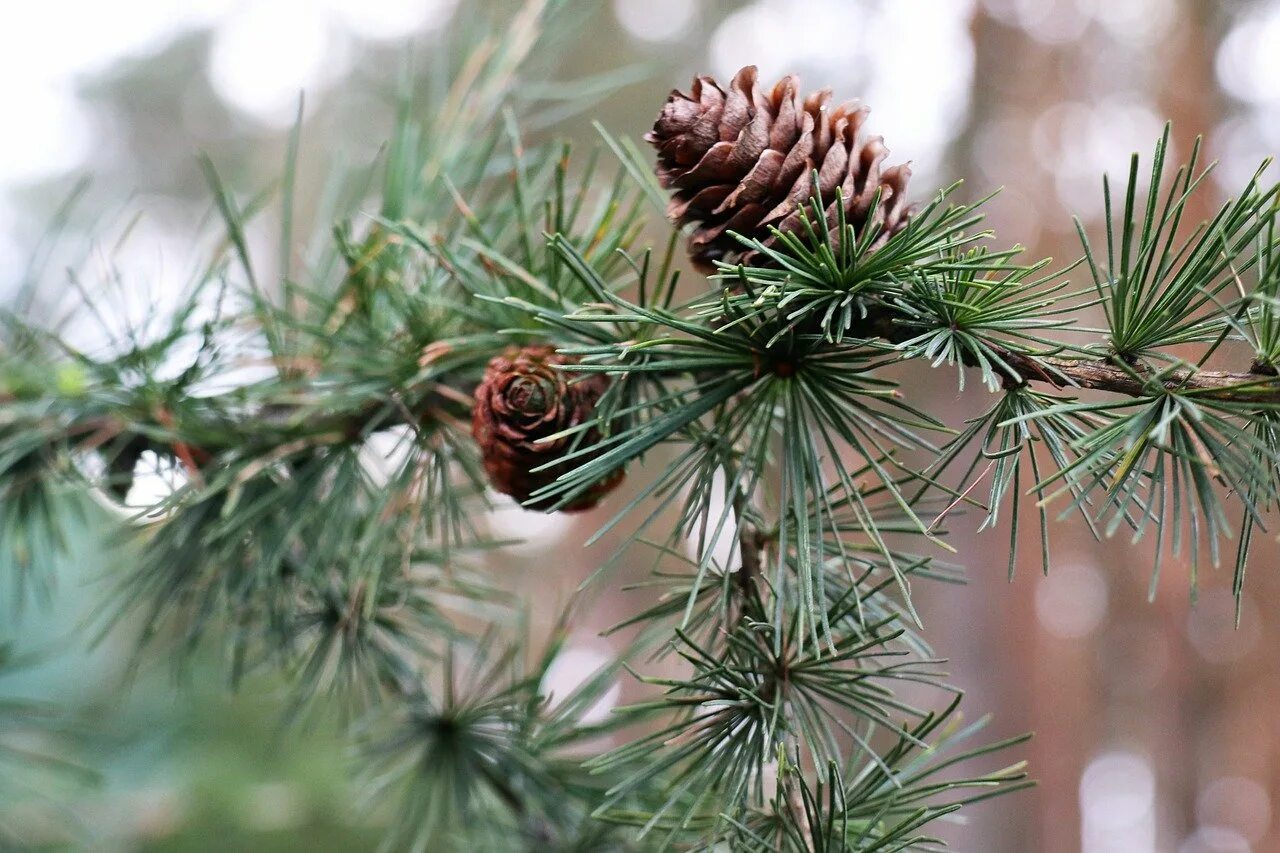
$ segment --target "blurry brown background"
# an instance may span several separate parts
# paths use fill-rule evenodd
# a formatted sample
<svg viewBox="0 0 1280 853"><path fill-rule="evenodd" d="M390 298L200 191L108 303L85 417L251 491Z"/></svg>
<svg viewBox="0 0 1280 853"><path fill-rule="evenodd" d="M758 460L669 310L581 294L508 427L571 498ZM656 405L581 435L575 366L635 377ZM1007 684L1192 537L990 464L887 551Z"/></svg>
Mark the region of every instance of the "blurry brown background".
<svg viewBox="0 0 1280 853"><path fill-rule="evenodd" d="M1004 240L1068 262L1077 256L1071 213L1098 234L1101 172L1122 173L1132 151L1149 152L1165 117L1173 120L1178 156L1202 133L1211 157L1223 160L1201 214L1243 183L1261 159L1280 149L1280 1L1156 0L609 0L567 41L559 71L564 77L645 62L650 74L564 128L587 145L593 118L616 132L640 136L669 89L701 71L726 76L744 63L758 63L765 78L796 71L811 85L866 100L895 157L914 161L916 198L963 176L969 198L1003 185L989 220ZM959 561L970 569L967 588L920 589L926 632L966 692L967 714L993 713L996 734L1037 733L1027 752L1039 789L966 811L970 823L944 831L961 850L1220 853L1280 850L1280 665L1280 619L1267 606L1280 592L1274 536L1258 544L1247 583L1241 628L1233 630L1229 569L1202 572L1199 604L1190 607L1186 566L1168 562L1154 601L1147 603L1149 545L1094 541L1070 520L1055 528L1056 571L1041 578L1032 523L1015 582L1005 581L1006 531L976 535L959 524ZM0 37L0 103L7 118L0 140L0 290L15 287L46 219L77 174L96 175L88 210L111 215L75 223L108 235L122 207L150 212L130 239L127 262L137 273L140 306L164 297L167 280L188 267L195 228L207 209L193 153L207 149L240 187L256 186L277 171L298 88L308 90L303 174L318 180L330 158L370 161L390 120L385 96L406 49L428 52L455 6L451 0L205 0L189 4L136 0L108 4L53 0L9 15ZM153 686L152 716L174 731L150 765L136 754L109 770L104 800L124 815L99 849L220 849L211 828L234 824L252 847L291 850L279 837L319 793L298 780L339 770L285 762L239 775L208 771L206 752L192 747L213 729L199 714L178 715L165 686ZM609 512L566 521L532 518L511 507L497 523L532 536L535 560L508 568L545 596L553 566L561 602L609 549L575 547ZM951 371L910 371L912 396L956 425L988 403L975 383L958 396ZM58 700L83 699L83 673L105 671L101 660L70 655L22 685ZM635 595L607 594L584 629L605 628L641 605ZM28 613L24 637L60 638L75 623L76 606L64 605L43 624ZM202 799L214 783L255 792L257 811L227 792L228 809L211 817ZM105 677L96 699L116 711L139 703L112 695L120 684ZM585 629L574 652L585 663L608 647ZM95 593L70 582L68 597L90 607ZM639 578L648 563L642 554L619 577ZM468 15L492 4L470 0Z"/></svg>

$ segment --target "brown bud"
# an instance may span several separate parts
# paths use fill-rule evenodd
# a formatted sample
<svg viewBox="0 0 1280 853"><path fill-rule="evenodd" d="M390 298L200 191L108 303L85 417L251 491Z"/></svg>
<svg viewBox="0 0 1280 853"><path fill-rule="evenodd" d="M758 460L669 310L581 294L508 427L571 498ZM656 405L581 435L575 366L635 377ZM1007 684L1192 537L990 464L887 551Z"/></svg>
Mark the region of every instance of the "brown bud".
<svg viewBox="0 0 1280 853"><path fill-rule="evenodd" d="M498 491L512 497L530 509L549 510L555 501L544 499L530 503L531 495L564 473L593 459L588 453L538 471L533 470L553 462L574 450L593 447L601 437L594 427L585 432L544 441L540 440L594 419L595 406L608 387L609 378L601 374L575 374L560 370L558 366L576 363L577 359L557 353L552 346L534 345L510 349L490 360L476 392L471 428L491 484ZM591 509L624 478L620 468L602 479L561 509L570 512Z"/></svg>

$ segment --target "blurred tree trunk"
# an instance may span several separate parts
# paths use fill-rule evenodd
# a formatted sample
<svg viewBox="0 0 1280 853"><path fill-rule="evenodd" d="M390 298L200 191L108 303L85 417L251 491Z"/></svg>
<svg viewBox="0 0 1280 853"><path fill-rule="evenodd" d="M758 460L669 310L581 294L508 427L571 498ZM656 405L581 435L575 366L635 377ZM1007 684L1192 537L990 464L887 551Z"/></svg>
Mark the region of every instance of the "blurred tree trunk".
<svg viewBox="0 0 1280 853"><path fill-rule="evenodd" d="M1132 736L1144 738L1156 765L1162 843L1173 850L1196 829L1196 794L1202 780L1197 768L1197 705L1201 705L1210 667L1189 647L1187 632L1189 599L1184 578L1166 577L1157 591L1153 629L1160 632L1169 654L1166 678L1158 690L1147 698L1149 713L1124 713L1124 702L1111 702L1119 724ZM1210 134L1221 119L1223 106L1214 76L1215 49L1220 40L1215 13L1204 0L1180 0L1176 24L1159 51L1152 52L1154 97L1160 113L1173 123L1173 138L1180 163L1188 156L1198 136ZM1187 220L1198 223L1211 217L1219 204L1216 195L1208 185L1189 202ZM1145 590L1140 578L1129 578L1116 612L1123 614L1144 606ZM1217 573L1204 586L1215 587L1228 580ZM1173 563L1182 574L1190 571L1183 560Z"/></svg>
<svg viewBox="0 0 1280 853"><path fill-rule="evenodd" d="M975 535L971 525L957 533L954 543L969 571L966 588L932 591L947 619L940 619L928 636L952 660L958 683L970 690L965 703L974 713L993 713L997 734L1006 736L1042 725L1049 712L1041 700L1051 699L1052 688L1038 683L1036 643L1021 640L1038 636L1034 610L1035 561L1025 561L1014 584L1007 584L1004 551L1009 541L1007 525ZM1028 143L1026 116L1037 114L1063 97L1056 84L1056 57L1021 30L1002 24L978 3L971 24L975 61L969 120L953 149L954 173L967 179L961 197L971 201L1002 185L1018 189L1004 192L989 206L986 226L994 228L1003 246L1030 239L1019 211L1028 199L1053 197L1054 188L1041 172ZM1071 736L1071 728L1055 721L1049 734L1031 741L1029 759L1041 787L1011 799L1006 808L977 811L952 835L957 848L1012 853L1078 850L1068 829L1075 825L1072 768L1062 759L1075 751L1058 742L1059 736ZM961 395L947 418L952 424L977 415L991 405L991 398L979 392ZM930 394L955 396L954 377L947 371L932 371L926 378ZM990 170L993 159L1001 163L998 174ZM1038 543L1022 543L1038 554ZM1043 246L1031 245L1030 252L1039 253ZM1042 828L1056 827L1049 837Z"/></svg>

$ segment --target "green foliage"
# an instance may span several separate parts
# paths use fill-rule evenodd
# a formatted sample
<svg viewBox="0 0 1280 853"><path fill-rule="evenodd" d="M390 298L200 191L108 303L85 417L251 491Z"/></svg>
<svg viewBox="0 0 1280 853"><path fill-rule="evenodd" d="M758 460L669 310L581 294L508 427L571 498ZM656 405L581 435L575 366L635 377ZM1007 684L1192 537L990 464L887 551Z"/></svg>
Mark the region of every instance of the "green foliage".
<svg viewBox="0 0 1280 853"><path fill-rule="evenodd" d="M1276 300L1280 293L1280 259L1276 258L1280 250L1280 240L1275 233L1275 221L1271 220L1264 231L1258 236L1255 254L1257 261L1254 268L1256 280L1253 289L1245 295L1250 304L1242 322L1237 325L1238 332L1255 350L1255 364L1262 370L1275 370L1280 358L1280 318L1275 314L1278 306Z"/></svg>
<svg viewBox="0 0 1280 853"><path fill-rule="evenodd" d="M814 767L843 759L843 739L854 743L853 758L879 759L870 743L880 727L901 734L892 714L923 715L894 697L893 684L902 680L938 685L934 661L918 660L896 643L903 631L891 629L890 620L864 627L853 611L857 606L850 595L830 607L826 616L837 632L829 650L804 645L801 614L794 614L781 637L776 639L760 596L745 593L742 612L722 646L697 643L677 629L678 653L689 665L693 674L683 679L644 679L667 689L661 700L621 710L621 715L639 720L681 709L675 722L593 761L591 766L602 771L629 769L624 781L610 790L601 808L610 817L640 824L639 812L628 811L620 819L612 811L621 801L662 791L644 822L642 835L660 826L675 835L708 814L732 820L741 801L767 802L762 776L766 764L776 759L779 750L795 746Z"/></svg>
<svg viewBox="0 0 1280 853"><path fill-rule="evenodd" d="M1199 142L1192 151L1188 163L1179 167L1161 200L1170 129L1168 125L1156 147L1145 207L1138 207L1139 157L1132 158L1120 221L1114 220L1110 184L1104 179L1107 236L1105 268L1078 222L1087 262L1109 323L1109 349L1119 359L1129 361L1142 357L1162 358L1161 350L1175 345L1213 340L1224 316L1218 295L1260 260L1250 251L1258 235L1269 231L1277 209L1279 187L1264 188L1260 183L1266 162L1235 199L1223 205L1209 221L1195 226L1189 235L1179 230L1189 203L1209 172L1197 172Z"/></svg>
<svg viewBox="0 0 1280 853"><path fill-rule="evenodd" d="M934 274L920 272L894 301L904 314L898 321L906 329L920 329L921 333L897 344L906 357L928 359L935 368L943 363L957 367L959 390L964 391L965 367L978 367L984 384L994 393L1004 384L1006 376L1016 383L1028 379L1006 361L1003 354L1011 350L1022 353L1059 351L1063 346L1043 337L1047 331L1069 327L1073 321L1065 316L1085 307L1061 292L1070 284L1068 280L1051 283L1062 275L1058 272L1038 279L1032 278L1048 261L1029 267L1012 267L993 278L981 277L973 264L987 263L986 252L978 248L959 258L955 268Z"/></svg>
<svg viewBox="0 0 1280 853"><path fill-rule="evenodd" d="M360 745L355 758L374 810L389 823L388 849L936 850L935 823L965 805L1027 785L1020 764L987 773L967 766L1017 742L967 746L980 727L956 724L958 696L922 635L912 583L957 583L961 571L942 557L951 520L976 509L983 529L1009 519L1011 576L1020 524L1034 501L1046 571L1050 504L1058 498L1100 534L1157 532L1158 550L1196 557L1237 532L1236 591L1242 586L1250 543L1280 499L1280 329L1275 227L1280 192L1257 177L1205 224L1186 229L1199 157L1164 181L1168 134L1157 144L1150 191L1140 203L1136 158L1117 220L1106 184L1106 257L1081 234L1093 292L1072 291L1068 275L994 245L979 208L940 193L892 237L826 219L824 199L814 197L797 233L743 241L744 257L689 293L676 270L674 233L658 252L643 247L654 186L634 145L604 134L608 151L572 160L567 146L520 135L564 109L525 77L526 61L559 3L528 0L506 28L461 57L445 52L438 92L399 87L393 139L374 168L335 175L307 250L294 232L302 105L278 193L239 194L204 160L223 243L178 306L90 352L20 316L6 327L0 424L0 572L35 587L87 496L123 507L113 623L127 623L182 664L200 647L220 651L233 686L261 667L284 673L290 721L328 715ZM469 436L470 394L498 351L544 341L576 359L564 370L609 378L593 421L569 427L571 468L533 498L564 506L620 467L644 472L642 483L595 535L631 529L624 546L652 548L655 575L629 593L643 602L615 630L635 641L566 697L548 696L548 674L583 603L576 601L543 653L532 657L518 602L478 565L492 543L475 520L486 507L486 477ZM957 430L917 407L883 370L907 360L955 368L959 391L973 369L994 402ZM647 695L598 723L588 718L626 667L662 673L637 679ZM254 257L246 229L279 200L278 258ZM1255 356L1252 374L1212 373L1205 365L1244 344ZM135 483L149 466L166 474L167 493L138 507ZM1079 328L1075 317L1100 304L1107 329ZM568 87L582 97L608 84L597 79ZM915 706L921 695L944 698L941 712ZM608 562L583 587L588 596L608 577Z"/></svg>
<svg viewBox="0 0 1280 853"><path fill-rule="evenodd" d="M54 827L71 826L76 818L67 811L65 802L69 796L88 789L97 777L75 759L76 732L74 722L58 709L46 704L6 697L0 698L0 845L16 849L37 842ZM0 676L9 675L33 663L31 659L18 655L10 642L1 642L0 647Z"/></svg>
<svg viewBox="0 0 1280 853"><path fill-rule="evenodd" d="M954 264L945 260L985 235L967 235L965 230L982 221L978 210L987 200L968 205L945 203L959 184L946 188L911 218L906 227L877 246L882 234L881 223L872 221L860 236L844 216L844 206L837 188L837 222L829 223L820 193L800 209L801 233L786 235L772 228L773 246L756 239L740 238L745 248L756 254L751 266L719 264L720 271L714 278L727 288L736 286L753 296L757 305L767 304L791 321L786 328L799 327L801 318L816 323L827 339L838 342L853 331L857 322L868 317L871 299L901 292L904 278L921 269L974 268L962 261ZM878 195L871 203L871 209L877 209Z"/></svg>
<svg viewBox="0 0 1280 853"><path fill-rule="evenodd" d="M395 831L385 842L388 849L430 850L444 843L457 848L563 850L625 849L623 840L608 827L592 821L583 807L600 796L605 781L584 771L580 751L618 728L617 721L597 724L583 719L614 685L618 664L603 666L562 697L547 695L547 675L563 645L563 636L554 637L544 653L527 663L525 646L512 644L497 648L498 632L491 631L464 645L450 645L443 656L438 685L410 687L400 703L363 724L359 737L369 780L367 792L372 803L396 802Z"/></svg>
<svg viewBox="0 0 1280 853"><path fill-rule="evenodd" d="M929 715L901 735L894 746L850 773L843 772L835 761L826 764L827 773L811 786L801 765L781 755L778 770L781 785L770 810L752 810L726 833L726 840L735 850L836 851L897 851L936 848L946 842L920 831L971 803L1030 786L1020 762L985 774L958 778L942 775L954 766L1000 752L1026 741L1026 736L972 748L960 748L986 725L984 719L963 728L955 718L959 695L944 710ZM711 849L709 844L694 849Z"/></svg>
<svg viewBox="0 0 1280 853"><path fill-rule="evenodd" d="M1099 422L1087 412L1060 409L1064 401L1055 395L1039 392L1023 384L1014 384L1003 390L1000 398L988 411L976 418L944 448L928 471L935 478L975 448L959 481L976 486L989 476L990 488L982 529L995 527L1006 504L1011 518L1008 571L1012 580L1018 556L1018 522L1028 492L1037 489L1045 476L1035 448L1042 447L1057 470L1067 470L1079 456L1078 448ZM1042 567L1048 572L1050 559L1048 511L1042 502L1035 506L1039 524ZM1082 509L1089 504L1089 492L1069 480L1067 486L1076 500L1074 504ZM1091 516L1082 512L1085 520L1093 530ZM985 463L984 471L977 470Z"/></svg>

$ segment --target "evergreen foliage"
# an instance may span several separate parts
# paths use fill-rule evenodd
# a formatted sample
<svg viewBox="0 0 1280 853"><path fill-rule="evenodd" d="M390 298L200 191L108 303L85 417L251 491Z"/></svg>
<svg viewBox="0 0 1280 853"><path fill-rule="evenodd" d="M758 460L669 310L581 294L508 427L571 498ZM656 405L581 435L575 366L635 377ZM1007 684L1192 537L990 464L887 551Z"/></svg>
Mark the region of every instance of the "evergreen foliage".
<svg viewBox="0 0 1280 853"><path fill-rule="evenodd" d="M1080 512L1099 536L1157 537L1153 590L1165 553L1219 562L1232 536L1238 593L1252 541L1280 499L1280 268L1276 227L1280 188L1259 175L1205 224L1185 222L1191 195L1205 191L1197 153L1167 180L1168 134L1157 144L1145 193L1136 156L1119 206L1108 199L1105 250L1082 231L1083 263L1054 273L981 230L982 207L944 190L891 236L829 216L818 192L798 232L741 238L746 263L722 262L706 281L680 282L677 233L646 248L663 196L637 146L604 133L600 153L526 143L519 128L546 118L521 70L562 4L527 0L506 31L459 60L453 87L436 94L402 91L398 122L366 193L357 175L335 175L333 198L356 195L358 210L321 210L336 225L308 243L292 232L296 158L306 142L295 132L279 193L241 194L205 162L223 239L178 309L89 352L28 313L5 316L0 405L0 572L29 598L48 591L47 568L87 494L121 507L138 470L159 468L173 485L155 504L125 509L118 536L141 547L136 564L120 566L108 626L131 627L181 661L202 647L224 654L230 683L263 668L283 672L294 689L285 710L296 716L339 711L350 730L363 791L389 820L388 849L924 851L942 844L940 822L967 804L1029 785L1007 742L974 744L982 725L959 722L959 697L924 638L911 593L918 582L958 582L944 523L957 511L1011 522L1010 575L1020 523L1038 516L1046 572L1052 516ZM634 470L639 491L610 499L604 530L633 529L627 548L654 550L654 579L628 594L638 613L617 628L635 642L568 696L546 695L547 673L582 602L574 602L543 653L517 622L521 604L478 569L477 555L496 545L471 520L485 505L485 475L469 433L470 396L491 357L509 346L545 343L576 359L564 371L610 378L593 420L565 432L600 439L571 445L572 468L533 497L563 507L618 468ZM967 424L947 425L881 371L904 360L954 369L959 390L991 396L987 412ZM587 714L617 680L635 674L650 697L595 722ZM283 223L274 260L253 257L245 229L268 209ZM587 598L611 581L607 563L583 587ZM1209 370L1210 359L1243 361L1238 372ZM572 87L580 97L612 84L596 79ZM1102 330L1076 323L1101 310Z"/></svg>

